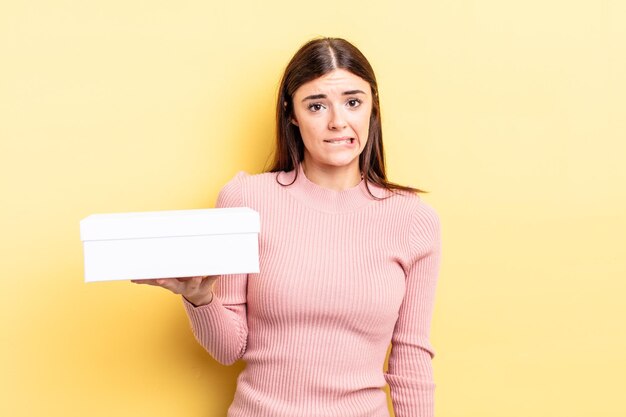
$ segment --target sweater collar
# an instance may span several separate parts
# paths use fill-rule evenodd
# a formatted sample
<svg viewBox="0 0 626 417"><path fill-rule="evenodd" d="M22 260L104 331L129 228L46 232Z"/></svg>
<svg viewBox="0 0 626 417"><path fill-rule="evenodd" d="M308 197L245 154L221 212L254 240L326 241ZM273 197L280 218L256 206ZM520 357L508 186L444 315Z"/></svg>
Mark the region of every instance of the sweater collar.
<svg viewBox="0 0 626 417"><path fill-rule="evenodd" d="M367 189L367 186L376 197L383 197L387 194L385 190L371 183L366 184L366 181L362 179L359 184L351 188L339 191L326 188L312 182L305 175L300 163L295 170L279 173L278 180L281 184L285 184L287 191L300 201L313 208L321 211L337 213L351 211L362 207L377 200L370 195Z"/></svg>

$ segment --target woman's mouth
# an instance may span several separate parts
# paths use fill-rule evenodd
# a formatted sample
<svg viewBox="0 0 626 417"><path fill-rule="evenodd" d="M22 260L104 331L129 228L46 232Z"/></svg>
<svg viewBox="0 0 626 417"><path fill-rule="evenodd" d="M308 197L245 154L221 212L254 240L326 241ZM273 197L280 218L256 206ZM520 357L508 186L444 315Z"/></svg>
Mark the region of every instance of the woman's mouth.
<svg viewBox="0 0 626 417"><path fill-rule="evenodd" d="M344 138L339 138L325 139L324 142L334 144L350 144L354 143L354 138L342 137Z"/></svg>

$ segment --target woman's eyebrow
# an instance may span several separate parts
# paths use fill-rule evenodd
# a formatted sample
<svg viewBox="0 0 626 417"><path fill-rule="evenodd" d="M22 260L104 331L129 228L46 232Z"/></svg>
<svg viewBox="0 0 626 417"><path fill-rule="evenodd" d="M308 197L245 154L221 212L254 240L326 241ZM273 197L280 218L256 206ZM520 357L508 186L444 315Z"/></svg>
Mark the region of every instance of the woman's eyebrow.
<svg viewBox="0 0 626 417"><path fill-rule="evenodd" d="M365 94L365 92L361 90L351 90L344 92L343 95L350 95L361 94Z"/></svg>
<svg viewBox="0 0 626 417"><path fill-rule="evenodd" d="M327 95L323 94L318 94L314 95L310 95L302 99L303 102L307 100L315 100L327 98Z"/></svg>
<svg viewBox="0 0 626 417"><path fill-rule="evenodd" d="M314 95L310 95L302 99L303 102L307 100L316 100L328 98L326 94L316 94ZM361 90L350 90L342 93L342 95L350 95L361 94L365 94L365 92Z"/></svg>

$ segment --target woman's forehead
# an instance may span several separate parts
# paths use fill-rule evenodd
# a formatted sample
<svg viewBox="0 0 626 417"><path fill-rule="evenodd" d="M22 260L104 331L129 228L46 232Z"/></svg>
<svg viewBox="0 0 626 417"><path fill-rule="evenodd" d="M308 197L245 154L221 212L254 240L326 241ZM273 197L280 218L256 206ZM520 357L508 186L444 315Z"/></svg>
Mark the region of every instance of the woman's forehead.
<svg viewBox="0 0 626 417"><path fill-rule="evenodd" d="M347 91L359 90L369 95L370 88L369 83L360 77L344 69L336 69L323 75L300 86L295 92L294 96L317 94L337 94L341 95Z"/></svg>

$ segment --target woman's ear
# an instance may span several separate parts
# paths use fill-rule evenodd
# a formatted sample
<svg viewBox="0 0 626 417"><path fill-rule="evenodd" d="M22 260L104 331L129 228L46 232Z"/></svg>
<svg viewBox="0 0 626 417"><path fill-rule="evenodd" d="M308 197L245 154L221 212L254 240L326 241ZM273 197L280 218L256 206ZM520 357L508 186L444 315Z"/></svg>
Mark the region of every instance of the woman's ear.
<svg viewBox="0 0 626 417"><path fill-rule="evenodd" d="M291 123L296 126L299 126L294 114L294 116L291 119ZM288 107L288 103L289 102L285 101L283 103L284 110L287 111Z"/></svg>

